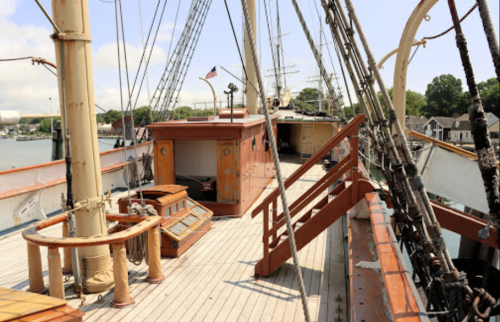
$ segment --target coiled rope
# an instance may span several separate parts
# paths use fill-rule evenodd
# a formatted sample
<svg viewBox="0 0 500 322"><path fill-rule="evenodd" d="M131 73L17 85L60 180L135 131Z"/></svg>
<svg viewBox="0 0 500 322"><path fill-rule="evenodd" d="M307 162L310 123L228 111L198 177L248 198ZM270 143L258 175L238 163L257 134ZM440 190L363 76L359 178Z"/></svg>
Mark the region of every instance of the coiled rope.
<svg viewBox="0 0 500 322"><path fill-rule="evenodd" d="M128 244L129 250L128 258L130 262L136 265L140 265L144 259L146 264L149 264L148 249L148 232L145 232L137 236L128 240ZM131 203L128 208L128 216L138 215L142 217L153 216L158 216L157 212L152 205L143 205L135 203ZM160 246L161 244L161 236L160 238Z"/></svg>

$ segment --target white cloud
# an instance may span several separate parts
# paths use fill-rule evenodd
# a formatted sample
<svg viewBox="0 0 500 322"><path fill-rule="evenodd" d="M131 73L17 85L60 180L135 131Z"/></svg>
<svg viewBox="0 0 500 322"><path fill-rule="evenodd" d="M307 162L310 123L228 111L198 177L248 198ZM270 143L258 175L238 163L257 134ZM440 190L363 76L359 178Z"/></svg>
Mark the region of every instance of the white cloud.
<svg viewBox="0 0 500 322"><path fill-rule="evenodd" d="M19 0L5 0L3 1L2 2L2 8L0 11L0 17L6 17L10 16L14 13L18 3L21 1Z"/></svg>
<svg viewBox="0 0 500 322"><path fill-rule="evenodd" d="M160 28L157 39L157 42L163 43L164 42L170 42L172 38L172 34L174 27L174 23L172 22L168 22L161 25ZM174 39L179 37L182 31L184 26L182 25L177 24L175 27Z"/></svg>
<svg viewBox="0 0 500 322"><path fill-rule="evenodd" d="M42 66L33 66L30 60L19 60L21 61L4 62L0 63L0 109L5 110L12 109L20 111L21 113L50 112L49 97L52 97L53 112L58 110L58 99L57 78ZM0 58L13 58L29 56L41 57L51 62L55 62L54 46L49 37L51 30L43 26L26 25L22 26L17 25L7 19L8 13L12 14L15 9L16 0L7 4L7 8L3 7L0 16L0 30L5 30L0 35Z"/></svg>
<svg viewBox="0 0 500 322"><path fill-rule="evenodd" d="M104 45L95 50L93 56L93 63L95 68L110 69L118 69L117 46L116 42L112 42ZM129 70L136 70L139 65L143 52L143 47L140 45L137 46L126 42L126 53ZM157 64L165 64L167 57L167 55L161 47L155 46L149 62L150 66ZM120 41L120 53L122 65L122 69L124 66L124 55L122 43ZM147 60L151 47L148 46L144 58L142 67Z"/></svg>

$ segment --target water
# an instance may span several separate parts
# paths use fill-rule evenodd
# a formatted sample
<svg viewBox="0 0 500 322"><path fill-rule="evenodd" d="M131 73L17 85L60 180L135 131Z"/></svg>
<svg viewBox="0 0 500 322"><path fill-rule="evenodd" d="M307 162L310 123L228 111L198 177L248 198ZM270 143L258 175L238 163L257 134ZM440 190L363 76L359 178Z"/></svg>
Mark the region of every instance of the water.
<svg viewBox="0 0 500 322"><path fill-rule="evenodd" d="M0 139L0 149L1 153L0 158L0 171L15 168L17 168L45 163L51 161L52 147L52 140L48 139L44 140L28 141L17 141L14 139ZM99 139L99 151L102 152L113 149L116 139Z"/></svg>

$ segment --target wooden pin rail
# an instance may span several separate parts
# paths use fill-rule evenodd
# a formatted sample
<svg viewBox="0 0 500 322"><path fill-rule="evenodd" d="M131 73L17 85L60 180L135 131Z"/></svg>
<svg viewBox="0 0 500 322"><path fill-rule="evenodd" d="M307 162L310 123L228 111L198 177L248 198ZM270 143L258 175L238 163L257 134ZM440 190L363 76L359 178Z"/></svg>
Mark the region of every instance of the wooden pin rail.
<svg viewBox="0 0 500 322"><path fill-rule="evenodd" d="M86 237L67 237L67 228L63 225L63 237L50 237L39 234L39 230L61 223L67 223L67 212L35 223L23 231L22 236L28 243L29 286L31 292L44 293L46 289L43 280L40 246L48 247L49 280L51 296L63 299L65 298L60 255L59 248L83 247L105 245L113 245L114 257L113 261L115 286L114 299L111 304L115 307L122 307L134 304L134 300L130 297L129 290L126 252L124 244L126 240L148 231L149 273L147 281L151 283L159 283L165 279L161 271L160 237L158 227L161 217L157 216L150 216L146 217L121 215L106 215L106 219L112 221L132 222L137 224L127 229L110 235ZM65 251L65 257L72 253ZM65 263L70 261L65 259Z"/></svg>

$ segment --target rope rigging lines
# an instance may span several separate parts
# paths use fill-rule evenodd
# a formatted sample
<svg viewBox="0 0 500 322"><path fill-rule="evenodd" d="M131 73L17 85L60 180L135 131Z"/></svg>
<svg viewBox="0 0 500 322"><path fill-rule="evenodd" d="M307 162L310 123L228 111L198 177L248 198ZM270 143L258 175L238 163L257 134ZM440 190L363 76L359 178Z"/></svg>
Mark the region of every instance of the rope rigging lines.
<svg viewBox="0 0 500 322"><path fill-rule="evenodd" d="M455 268L450 256L421 178L417 170L403 131L373 55L358 18L351 0L346 0L349 18L346 16L339 0L329 1L321 0L326 16L326 22L330 27L338 55L343 58L363 112L367 116L368 124L367 131L377 154L379 166L384 174L390 191L395 210L396 224L400 229L406 249L411 256L415 272L423 285L434 285L441 290L450 289L452 284L456 286L451 297L445 298L430 297L429 300L435 312L452 312L446 315L435 314L440 321L461 321L465 316L458 307L465 296L472 296L472 291L467 285L466 279ZM377 80L385 104L389 110L390 118L386 119L372 81ZM366 65L354 35L356 29L368 59L368 66ZM300 22L304 23L295 0L293 0ZM466 18L475 8L474 6L462 20ZM315 48L311 46L315 55Z"/></svg>
<svg viewBox="0 0 500 322"><path fill-rule="evenodd" d="M157 118L153 121L162 121L167 119L169 111L175 107L187 73L190 64L209 10L212 0L193 0L189 12L184 29L167 64L153 95L149 106L153 109L153 113L157 113Z"/></svg>

